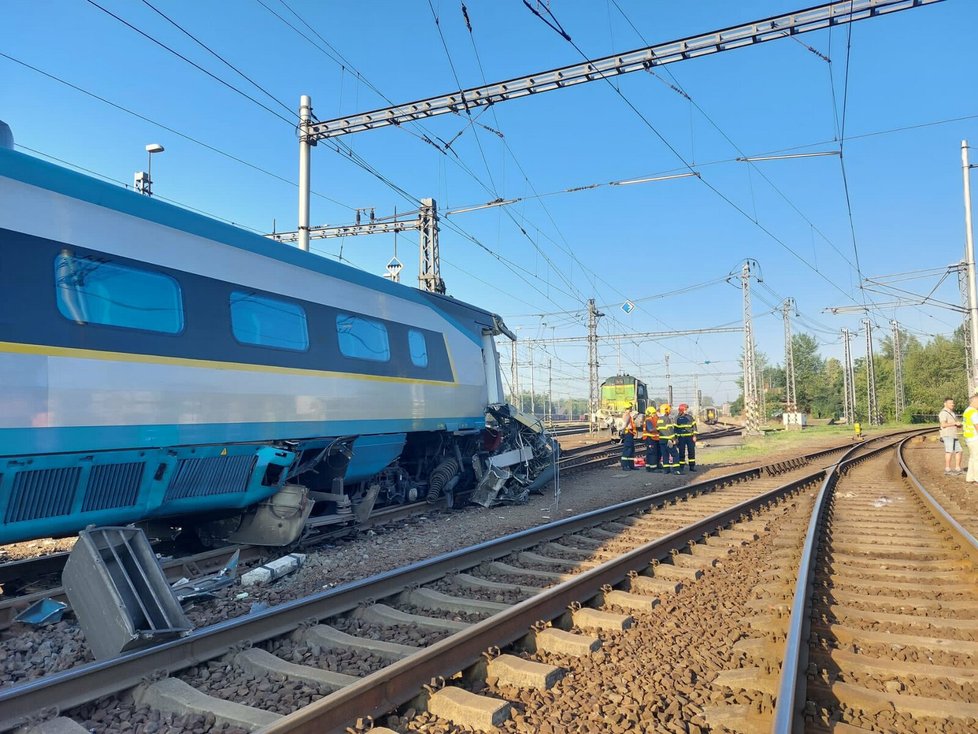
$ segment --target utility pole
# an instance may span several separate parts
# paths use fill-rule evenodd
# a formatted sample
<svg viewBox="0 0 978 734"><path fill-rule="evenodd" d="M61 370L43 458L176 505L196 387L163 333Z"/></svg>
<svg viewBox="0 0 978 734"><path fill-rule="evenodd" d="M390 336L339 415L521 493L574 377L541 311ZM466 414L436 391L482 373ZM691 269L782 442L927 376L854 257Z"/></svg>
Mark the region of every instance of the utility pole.
<svg viewBox="0 0 978 734"><path fill-rule="evenodd" d="M667 385L667 402L671 407L673 403L673 387L671 379L670 366L670 357L667 353L664 358L665 362L665 374Z"/></svg>
<svg viewBox="0 0 978 734"><path fill-rule="evenodd" d="M854 373L851 346L852 333L847 327L842 330L844 345L844 422L848 424L854 424L856 421L854 379Z"/></svg>
<svg viewBox="0 0 978 734"><path fill-rule="evenodd" d="M310 202L311 188L310 154L312 146L316 144L317 140L309 134L312 117L311 97L303 94L300 98L299 150L298 223L297 229L299 249L309 251Z"/></svg>
<svg viewBox="0 0 978 734"><path fill-rule="evenodd" d="M797 412L797 401L795 377L795 367L793 359L793 353L792 334L790 320L791 311L796 309L795 300L789 297L783 302L782 311L784 324L785 374L785 400L786 404L785 411L789 413Z"/></svg>
<svg viewBox="0 0 978 734"><path fill-rule="evenodd" d="M964 327L965 365L966 369L968 386L968 395L973 395L978 387L972 368L974 358L971 337L971 312L969 306L969 288L967 263L962 262L957 267L958 285L964 307L963 323Z"/></svg>
<svg viewBox="0 0 978 734"><path fill-rule="evenodd" d="M552 386L552 359L548 359L548 382L547 405L547 419L552 425L553 419L553 409Z"/></svg>
<svg viewBox="0 0 978 734"><path fill-rule="evenodd" d="M905 391L903 375L903 360L901 340L899 325L895 319L891 321L894 356L894 373L895 395L895 416L898 421L905 410Z"/></svg>
<svg viewBox="0 0 978 734"><path fill-rule="evenodd" d="M516 405L517 400L517 396L519 392L517 359L517 341L512 341L511 346L511 404Z"/></svg>
<svg viewBox="0 0 978 734"><path fill-rule="evenodd" d="M871 425L880 425L881 421L878 409L875 378L875 371L872 334L872 321L867 318L862 320L865 329L866 343L866 368L867 390L867 407L868 423Z"/></svg>
<svg viewBox="0 0 978 734"><path fill-rule="evenodd" d="M532 345L529 345L529 356L530 378L530 400L531 412L535 417L536 413L535 392L534 357L534 350Z"/></svg>
<svg viewBox="0 0 978 734"><path fill-rule="evenodd" d="M698 387L698 375L693 375L693 415L695 419L699 417L701 402L701 392Z"/></svg>
<svg viewBox="0 0 978 734"><path fill-rule="evenodd" d="M971 203L970 182L970 175L969 148L967 140L963 140L961 144L966 236L966 259L968 279L968 291L969 295L968 304L970 327L970 337L972 357L968 367L972 385L978 385L978 285L976 285L976 271Z"/></svg>
<svg viewBox="0 0 978 734"><path fill-rule="evenodd" d="M589 374L589 432L594 432L595 426L595 414L598 408L599 400L599 380L598 341L597 327L598 319L604 315L597 310L595 301L592 297L588 302L588 334L587 338L588 344Z"/></svg>
<svg viewBox="0 0 978 734"><path fill-rule="evenodd" d="M760 433L758 418L759 401L758 396L757 369L752 324L750 288L751 270L751 260L745 260L741 274L741 282L743 293L743 326L744 332L743 365L744 410L746 421L745 429L748 435Z"/></svg>

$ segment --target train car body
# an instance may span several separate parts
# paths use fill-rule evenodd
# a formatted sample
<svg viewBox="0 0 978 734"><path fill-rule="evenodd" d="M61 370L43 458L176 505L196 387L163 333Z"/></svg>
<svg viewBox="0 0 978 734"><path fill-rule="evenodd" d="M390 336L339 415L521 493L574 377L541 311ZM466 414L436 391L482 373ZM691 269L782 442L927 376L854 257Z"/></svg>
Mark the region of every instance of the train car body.
<svg viewBox="0 0 978 734"><path fill-rule="evenodd" d="M707 407L704 411L704 423L711 425L714 425L718 423L718 415L716 407Z"/></svg>
<svg viewBox="0 0 978 734"><path fill-rule="evenodd" d="M493 336L506 329L494 314L452 299L406 287L185 210L0 147L0 503L0 543L74 532L90 524L117 524L173 515L225 524L225 536L241 523L241 509L268 502L287 485L305 489L286 511L348 515L361 494L371 495L369 505L408 501L418 492L441 490L453 479L477 480L467 462L485 449L487 406L500 403L502 391ZM428 484L438 466L436 488Z"/></svg>
<svg viewBox="0 0 978 734"><path fill-rule="evenodd" d="M646 383L630 375L618 375L604 380L600 387L600 404L596 419L597 424L618 433L623 427L621 417L625 409L631 406L633 410L644 413L648 405L648 395Z"/></svg>

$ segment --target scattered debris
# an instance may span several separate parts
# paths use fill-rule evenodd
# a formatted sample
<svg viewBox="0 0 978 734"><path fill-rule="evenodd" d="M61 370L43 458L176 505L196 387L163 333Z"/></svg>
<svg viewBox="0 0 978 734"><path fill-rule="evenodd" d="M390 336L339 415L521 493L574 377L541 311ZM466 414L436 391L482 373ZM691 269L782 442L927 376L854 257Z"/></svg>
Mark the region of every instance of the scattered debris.
<svg viewBox="0 0 978 734"><path fill-rule="evenodd" d="M90 528L81 531L63 570L62 580L66 595L82 629L89 647L97 660L103 660L119 654L165 642L189 633L192 627L165 577L143 529L127 526Z"/></svg>
<svg viewBox="0 0 978 734"><path fill-rule="evenodd" d="M46 597L32 604L15 617L15 621L33 626L44 626L58 623L69 606L63 602L56 601Z"/></svg>
<svg viewBox="0 0 978 734"><path fill-rule="evenodd" d="M241 576L241 582L243 586L263 585L276 580L299 569L305 560L305 554L293 553L269 562L246 573Z"/></svg>
<svg viewBox="0 0 978 734"><path fill-rule="evenodd" d="M237 569L241 551L236 550L224 567L216 574L191 581L185 578L178 580L171 587L177 599L181 604L188 601L206 599L212 599L216 597L216 592L233 584L237 577Z"/></svg>

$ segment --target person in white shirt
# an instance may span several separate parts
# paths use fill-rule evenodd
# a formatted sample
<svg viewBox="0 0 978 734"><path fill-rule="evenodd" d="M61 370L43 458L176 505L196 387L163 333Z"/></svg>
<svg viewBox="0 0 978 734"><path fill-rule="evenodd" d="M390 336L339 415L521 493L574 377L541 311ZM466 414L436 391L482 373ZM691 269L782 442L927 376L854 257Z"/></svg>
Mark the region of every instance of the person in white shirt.
<svg viewBox="0 0 978 734"><path fill-rule="evenodd" d="M958 436L958 429L962 424L954 411L954 402L952 398L945 398L944 407L939 414L940 434L945 450L945 474L961 475L962 448ZM955 459L955 470L951 470L951 463L952 453Z"/></svg>

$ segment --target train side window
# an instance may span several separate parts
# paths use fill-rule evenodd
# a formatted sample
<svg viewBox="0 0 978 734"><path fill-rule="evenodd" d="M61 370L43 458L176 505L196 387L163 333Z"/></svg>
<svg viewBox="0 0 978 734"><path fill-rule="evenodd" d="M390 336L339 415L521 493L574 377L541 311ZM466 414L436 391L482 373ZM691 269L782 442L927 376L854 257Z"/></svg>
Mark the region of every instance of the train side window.
<svg viewBox="0 0 978 734"><path fill-rule="evenodd" d="M390 349L387 328L383 323L363 317L340 313L336 317L336 322L340 352L345 356L360 359L385 362L390 361Z"/></svg>
<svg viewBox="0 0 978 734"><path fill-rule="evenodd" d="M234 290L230 295L230 308L232 331L235 338L241 343L273 348L297 351L307 351L309 344L307 320L305 311L301 305L282 300Z"/></svg>
<svg viewBox="0 0 978 734"><path fill-rule="evenodd" d="M428 355L426 341L424 334L419 331L412 329L408 331L408 339L410 355L412 363L418 367L423 368L428 366Z"/></svg>
<svg viewBox="0 0 978 734"><path fill-rule="evenodd" d="M76 255L64 250L55 260L55 281L57 293L57 306L63 316L80 324L97 324L175 334L183 331L184 319L180 284L169 275L124 266L99 259Z"/></svg>

